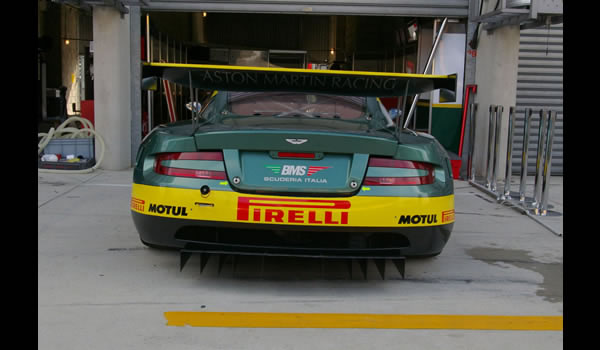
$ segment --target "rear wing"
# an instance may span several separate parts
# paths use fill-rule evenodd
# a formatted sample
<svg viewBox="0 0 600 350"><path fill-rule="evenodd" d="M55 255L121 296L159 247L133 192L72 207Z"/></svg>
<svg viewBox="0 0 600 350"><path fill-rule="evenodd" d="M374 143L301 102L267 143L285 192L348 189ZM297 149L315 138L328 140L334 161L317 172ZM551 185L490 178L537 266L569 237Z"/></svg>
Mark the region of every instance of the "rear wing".
<svg viewBox="0 0 600 350"><path fill-rule="evenodd" d="M457 74L445 75L411 74L399 73L332 70L294 69L239 66L192 64L154 63L143 63L143 80L142 87L148 89L156 81L156 77L179 84L205 90L248 91L288 91L314 93L323 93L353 96L389 97L420 94L440 89L440 102L456 102Z"/></svg>

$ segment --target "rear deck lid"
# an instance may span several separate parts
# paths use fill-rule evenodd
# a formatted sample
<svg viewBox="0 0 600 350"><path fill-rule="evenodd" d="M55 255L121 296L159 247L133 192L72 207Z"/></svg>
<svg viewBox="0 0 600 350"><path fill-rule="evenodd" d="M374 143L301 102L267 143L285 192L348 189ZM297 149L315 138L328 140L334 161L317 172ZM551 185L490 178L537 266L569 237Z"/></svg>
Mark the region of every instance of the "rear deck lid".
<svg viewBox="0 0 600 350"><path fill-rule="evenodd" d="M368 160L368 154L359 153L349 154L340 154L317 152L261 151L255 151L226 149L223 152L229 181L232 187L244 192L260 193L267 194L330 195L335 196L350 195L356 192L366 172Z"/></svg>

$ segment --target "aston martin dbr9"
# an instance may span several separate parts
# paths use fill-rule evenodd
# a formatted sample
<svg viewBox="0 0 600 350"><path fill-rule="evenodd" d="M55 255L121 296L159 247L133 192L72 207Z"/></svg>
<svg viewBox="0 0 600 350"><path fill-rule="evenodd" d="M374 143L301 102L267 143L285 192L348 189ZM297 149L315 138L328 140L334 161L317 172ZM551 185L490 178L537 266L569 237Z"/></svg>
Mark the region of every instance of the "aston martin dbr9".
<svg viewBox="0 0 600 350"><path fill-rule="evenodd" d="M131 199L131 213L142 242L150 246L182 248L189 244L231 253L264 254L281 252L333 256L346 253L352 256L383 256L391 252L399 256L432 256L440 253L449 239L454 224L454 200L450 161L444 148L430 135L399 128L376 96L421 92L439 88L432 76L392 75L394 83L375 74L309 72L273 72L279 74L306 74L304 80L279 77L277 88L261 84L260 76L236 76L233 70L229 76L207 69L192 69L178 69L170 76L195 88L217 88L193 119L156 127L143 141L136 158ZM216 84L228 78L229 86ZM168 79L167 68L163 67L162 76ZM393 85L395 90L389 93L383 89ZM439 78L443 82L456 77L451 76ZM275 82L277 75L272 75L269 81ZM244 70L249 75L256 71ZM236 81L247 85L236 86Z"/></svg>

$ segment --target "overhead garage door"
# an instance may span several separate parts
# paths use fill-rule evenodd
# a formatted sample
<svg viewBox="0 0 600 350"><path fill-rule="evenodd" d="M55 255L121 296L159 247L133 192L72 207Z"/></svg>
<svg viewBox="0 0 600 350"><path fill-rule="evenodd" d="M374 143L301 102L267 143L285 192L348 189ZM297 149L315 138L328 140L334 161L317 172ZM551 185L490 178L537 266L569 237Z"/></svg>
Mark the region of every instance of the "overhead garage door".
<svg viewBox="0 0 600 350"><path fill-rule="evenodd" d="M517 102L516 106L517 112L515 127L512 169L516 173L520 171L521 162L524 118L525 110L530 107L533 111L528 150L528 173L533 174L535 170L537 146L539 130L539 112L542 108L557 111L557 120L554 137L551 170L551 175L563 175L563 43L563 25L559 24L548 27L543 27L521 31L519 55L517 90Z"/></svg>
<svg viewBox="0 0 600 350"><path fill-rule="evenodd" d="M243 13L272 13L305 14L352 15L402 16L421 17L468 17L468 0L341 0L306 1L290 0L279 0L241 1L221 0L205 1L183 0L168 1L153 0L145 2L149 5L141 7L151 11L197 11Z"/></svg>

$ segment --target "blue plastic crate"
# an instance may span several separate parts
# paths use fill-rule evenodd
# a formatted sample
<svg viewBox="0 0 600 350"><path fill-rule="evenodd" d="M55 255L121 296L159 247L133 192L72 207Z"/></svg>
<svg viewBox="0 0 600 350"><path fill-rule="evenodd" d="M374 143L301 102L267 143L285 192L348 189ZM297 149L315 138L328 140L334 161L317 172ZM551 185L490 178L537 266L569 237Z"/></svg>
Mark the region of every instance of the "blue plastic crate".
<svg viewBox="0 0 600 350"><path fill-rule="evenodd" d="M60 154L64 159L68 155L72 154L76 157L81 156L86 159L91 159L95 157L94 148L94 138L93 137L89 138L60 139L51 139L49 143L46 146L43 151L44 154Z"/></svg>

